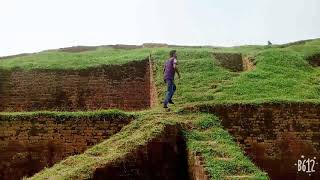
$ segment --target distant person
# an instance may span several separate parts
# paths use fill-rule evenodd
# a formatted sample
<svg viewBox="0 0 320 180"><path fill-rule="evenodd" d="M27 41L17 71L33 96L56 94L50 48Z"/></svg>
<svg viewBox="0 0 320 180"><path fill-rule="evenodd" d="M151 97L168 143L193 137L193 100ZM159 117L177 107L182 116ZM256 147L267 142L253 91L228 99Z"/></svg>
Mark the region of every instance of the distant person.
<svg viewBox="0 0 320 180"><path fill-rule="evenodd" d="M269 40L268 42L268 46L271 46L272 44Z"/></svg>
<svg viewBox="0 0 320 180"><path fill-rule="evenodd" d="M176 50L172 50L171 52L170 50L170 57L166 62L163 71L164 76L164 80L167 85L167 93L164 102L164 108L168 108L168 104L174 104L174 102L172 100L172 98L176 90L176 86L174 83L174 79L176 71L180 79L180 74L178 70L177 63L177 54Z"/></svg>

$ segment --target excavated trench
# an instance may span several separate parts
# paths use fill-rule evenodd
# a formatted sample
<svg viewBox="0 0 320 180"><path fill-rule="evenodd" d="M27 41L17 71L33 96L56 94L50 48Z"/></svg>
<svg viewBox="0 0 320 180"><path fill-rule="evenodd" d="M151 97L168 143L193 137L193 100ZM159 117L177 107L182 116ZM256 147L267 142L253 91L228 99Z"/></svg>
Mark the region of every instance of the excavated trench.
<svg viewBox="0 0 320 180"><path fill-rule="evenodd" d="M315 67L319 67L320 65L320 52L319 54L315 54L309 57L307 57L307 61L313 66Z"/></svg>
<svg viewBox="0 0 320 180"><path fill-rule="evenodd" d="M123 157L115 162L105 165L104 167L98 168L95 170L93 179L101 180L106 179L148 179L161 180L166 179L170 180L179 179L189 179L188 168L188 161L187 157L186 144L177 126L173 125L168 125L162 134L154 138L149 142L145 145L139 146L132 152Z"/></svg>
<svg viewBox="0 0 320 180"><path fill-rule="evenodd" d="M9 116L0 116L0 179L9 180L21 179L23 177L29 177L43 169L45 167L50 167L69 156L83 153L88 148L108 138L122 129L122 127L131 122L135 118L132 116L125 117L117 115L106 115L101 117L97 116L87 117L55 117L48 115L39 115L37 116L24 116L18 117L14 120Z"/></svg>
<svg viewBox="0 0 320 180"><path fill-rule="evenodd" d="M110 179L124 180L133 179L144 179L161 180L165 179L170 180L185 180L192 179L207 180L209 179L208 172L204 169L203 162L199 155L187 150L185 140L182 134L181 127L178 125L166 125L165 129L159 136L155 137L146 144L138 147L132 152L131 152L114 162L107 164L102 167L96 169L94 173L93 179L99 180Z"/></svg>
<svg viewBox="0 0 320 180"><path fill-rule="evenodd" d="M297 103L289 104L266 104L259 105L245 105L241 104L227 105L203 106L198 106L195 111L207 112L218 116L221 120L224 127L229 133L233 135L235 139L246 153L259 167L267 172L271 179L281 180L286 179L320 179L320 168L319 164L320 154L320 105L310 104L306 103L302 104ZM316 172L308 173L298 169L299 160L309 160L315 160L315 163L309 165L310 171L314 170Z"/></svg>
<svg viewBox="0 0 320 180"><path fill-rule="evenodd" d="M0 154L0 179L11 180L17 180L26 177L30 177L41 170L45 167L50 167L69 156L80 154L90 147L106 139L121 130L121 128L133 120L133 117L123 118L118 117L92 118L86 119L68 118L63 120L44 116L40 116L35 119L30 117L21 118L21 120L11 122L5 117L0 117L0 143L1 147ZM180 127L176 125L167 125L161 134L153 138L145 145L138 146L134 151L127 154L116 161L96 169L92 179L166 179L171 180L182 179L186 180L199 178L208 180L208 176L202 165L202 161L197 155L187 151L186 147L186 143L181 133Z"/></svg>
<svg viewBox="0 0 320 180"><path fill-rule="evenodd" d="M231 71L236 72L249 71L255 69L254 58L249 56L245 56L239 53L213 53L213 56L217 61L219 65Z"/></svg>

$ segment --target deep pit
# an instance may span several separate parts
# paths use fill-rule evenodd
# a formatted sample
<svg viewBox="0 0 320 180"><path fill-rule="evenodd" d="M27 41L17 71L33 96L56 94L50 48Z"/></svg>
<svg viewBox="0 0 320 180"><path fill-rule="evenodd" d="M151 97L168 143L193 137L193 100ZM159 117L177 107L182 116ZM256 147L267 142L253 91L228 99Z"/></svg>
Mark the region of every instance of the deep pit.
<svg viewBox="0 0 320 180"><path fill-rule="evenodd" d="M100 115L88 116L83 116L79 117L75 116L58 116L48 115L28 116L28 115L16 117L15 119L9 116L0 115L0 179L13 180L31 176L45 167L50 167L56 163L69 156L79 154L83 152L88 148L98 143L116 133L133 120L133 116L101 114Z"/></svg>
<svg viewBox="0 0 320 180"><path fill-rule="evenodd" d="M313 66L316 67L320 66L320 54L314 54L314 55L307 57L307 61Z"/></svg>
<svg viewBox="0 0 320 180"><path fill-rule="evenodd" d="M129 111L146 109L151 107L155 101L154 85L152 77L152 67L149 59L141 61L135 61L122 65L103 65L86 69L74 70L29 70L31 71L17 69L11 70L0 70L0 111L10 112L13 111L38 111L42 110L59 111L81 111L105 109L115 108Z"/></svg>
<svg viewBox="0 0 320 180"><path fill-rule="evenodd" d="M93 178L98 180L107 179L156 179L161 180L166 179L170 180L179 179L189 179L187 154L185 141L184 140L180 133L180 130L174 125L167 125L164 130L159 136L155 137L145 145L139 146L132 152L119 159L115 162L113 162L95 170Z"/></svg>
<svg viewBox="0 0 320 180"><path fill-rule="evenodd" d="M313 169L316 170L310 178L306 173L301 172L297 173L297 166L295 165L302 155L306 158L320 157L320 105L295 103L293 104L272 104L250 105L237 104L231 105L199 106L196 110L212 113L218 116L221 120L224 127L234 136L236 140L245 151L250 158L260 167L267 172L271 179L320 179L319 165L316 163Z"/></svg>
<svg viewBox="0 0 320 180"><path fill-rule="evenodd" d="M217 61L219 65L231 71L236 72L249 71L255 69L254 58L250 56L243 56L242 54L238 53L213 53L213 56Z"/></svg>

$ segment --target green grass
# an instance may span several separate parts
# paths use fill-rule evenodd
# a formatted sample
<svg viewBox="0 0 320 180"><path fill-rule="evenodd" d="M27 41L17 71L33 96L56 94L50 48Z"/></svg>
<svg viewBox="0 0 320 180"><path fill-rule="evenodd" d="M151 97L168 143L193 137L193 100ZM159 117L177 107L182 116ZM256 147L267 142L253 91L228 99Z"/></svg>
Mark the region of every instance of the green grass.
<svg viewBox="0 0 320 180"><path fill-rule="evenodd" d="M179 68L181 72L182 78L176 80L177 90L175 97L175 101L179 104L196 104L206 102L223 104L226 103L253 103L276 102L309 102L318 103L320 98L319 87L320 79L318 78L320 73L319 68L311 67L306 60L308 56L320 52L320 40L313 40L302 43L297 43L281 46L277 45L269 46L243 46L227 48L177 48L179 60ZM17 68L30 70L33 69L83 69L104 64L122 64L134 60L141 60L147 58L151 52L156 72L156 84L158 89L160 100L162 100L165 94L165 86L162 73L163 65L171 48L143 48L130 50L107 48L99 48L95 50L76 53L72 53L56 51L47 51L33 55L18 57L0 61L0 69L13 69ZM238 73L231 72L219 66L212 56L212 52L235 52L256 57L256 68L254 71Z"/></svg>
<svg viewBox="0 0 320 180"><path fill-rule="evenodd" d="M17 69L17 68L26 70L37 69L85 69L89 67L93 67L98 66L104 64L123 64L135 60L142 60L147 58L150 50L148 49L129 50L108 48L98 48L97 50L75 53L55 51L47 51L31 55L13 58L1 60L0 63L0 69Z"/></svg>
<svg viewBox="0 0 320 180"><path fill-rule="evenodd" d="M126 154L133 151L137 146L145 144L153 138L162 133L166 124L174 124L174 122L167 119L155 119L156 115L149 114L147 115L141 115L139 119L133 122L126 126L118 133L114 135L108 139L97 145L89 149L82 154L74 156L71 156L50 168L45 169L29 179L46 179L50 178L57 179L87 179L93 176L94 171L98 167L102 167L108 164L116 161L125 157Z"/></svg>
<svg viewBox="0 0 320 180"><path fill-rule="evenodd" d="M319 68L312 67L307 61L306 58L316 53L320 53L320 40L306 41L306 43L279 48L278 46L247 46L228 48L220 48L212 50L204 49L193 50L187 49L178 50L180 62L179 67L181 72L182 78L176 80L177 88L175 99L179 104L200 104L205 103L217 104L248 103L252 104L281 102L285 103L296 102L303 102L320 103L320 80L319 76L320 72ZM220 52L236 52L255 57L256 69L252 71L237 73L233 73L219 66L213 59L211 55L211 51ZM164 98L165 86L163 82L161 69L163 65L165 57L157 54L156 59L157 75L156 77L158 89L160 90L160 98Z"/></svg>
<svg viewBox="0 0 320 180"><path fill-rule="evenodd" d="M92 176L94 169L123 157L137 146L144 144L161 132L166 124L188 123L193 125L194 129L183 131L187 140L187 145L190 150L201 153L205 160L205 166L211 176L215 179L236 175L245 175L254 179L267 179L266 175L256 167L252 163L248 158L244 156L242 151L236 144L232 138L222 127L216 117L197 113L189 114L184 114L183 107L198 104L209 104L207 105L241 103L245 104L276 103L307 102L320 103L320 68L313 67L307 63L307 57L320 52L320 39L284 45L260 46L243 46L228 48L177 48L179 67L182 78L176 80L177 90L174 100L178 108L173 108L173 112L165 113L157 107L150 111L145 111L133 114L138 116L139 120L133 122L116 135L91 148L81 155L70 157L60 163L37 174L33 179L40 179L53 176L60 179L85 178ZM122 64L134 60L141 60L147 58L151 52L155 70L155 79L159 97L159 101L163 100L166 88L163 79L162 71L165 60L168 59L168 53L173 48L146 48L131 50L125 50L109 48L100 48L96 50L78 53L70 53L54 51L49 51L22 57L18 57L0 61L0 69L8 70L17 68L29 70L36 69L83 69L104 64ZM220 67L212 56L212 52L226 52L239 53L255 57L256 68L252 71L235 73ZM51 112L34 112L32 113L1 113L0 117L10 117L33 116L44 114L51 116L102 116L106 115L127 116L121 112L97 112L89 113L77 112L73 113Z"/></svg>
<svg viewBox="0 0 320 180"><path fill-rule="evenodd" d="M49 111L29 112L0 112L0 121L14 120L18 120L42 116L40 117L45 117L54 118L58 120L61 120L71 118L103 118L118 119L129 118L133 118L135 117L135 113L129 113L114 109L110 109L112 110L93 111L89 112L55 112Z"/></svg>
<svg viewBox="0 0 320 180"><path fill-rule="evenodd" d="M216 89L212 88L229 80L233 77L238 75L222 68L215 63L212 58L212 49L178 49L179 57L178 64L181 75L181 79L176 78L177 92L176 90L175 100L180 104L188 103L193 102L199 102L212 100ZM167 58L169 50L165 52L161 51L157 51L152 54L154 59L156 70L156 82L157 88L160 93L160 99L165 96L166 86L163 80L163 76L162 72L164 63Z"/></svg>
<svg viewBox="0 0 320 180"><path fill-rule="evenodd" d="M275 102L283 101L284 102L319 102L320 95L319 86L316 78L317 70L311 67L300 53L290 50L270 50L259 53L256 57L256 63L257 61L256 69L253 71L241 73L239 76L233 79L231 85L222 85L218 91L215 95L214 101L221 103L252 103Z"/></svg>
<svg viewBox="0 0 320 180"><path fill-rule="evenodd" d="M187 144L187 148L193 152L200 153L203 158L205 163L204 165L209 174L212 179L225 179L226 177L239 176L248 176L247 180L248 179L268 179L265 173L255 166L243 153L239 146L236 144L231 136L220 124L220 121L216 117L208 115L202 115L193 122L196 128L184 132L184 136L186 137Z"/></svg>
<svg viewBox="0 0 320 180"><path fill-rule="evenodd" d="M118 133L99 144L94 146L83 153L79 155L69 157L50 168L45 169L38 173L30 179L77 179L87 179L92 177L96 168L105 166L111 163L117 162L125 158L128 153L132 152L139 146L143 146L159 135L164 132L164 128L168 125L186 124L180 126L185 127L193 126L192 130L185 129L183 134L186 138L188 149L192 151L201 153L205 159L205 167L208 171L212 179L219 179L229 175L249 175L254 178L267 179L266 175L260 170L249 160L244 156L242 151L236 144L231 137L222 127L216 117L204 114L194 113L190 114L164 113L156 111L146 111L138 114L138 119L125 127ZM220 162L215 158L221 156L234 158L230 163Z"/></svg>

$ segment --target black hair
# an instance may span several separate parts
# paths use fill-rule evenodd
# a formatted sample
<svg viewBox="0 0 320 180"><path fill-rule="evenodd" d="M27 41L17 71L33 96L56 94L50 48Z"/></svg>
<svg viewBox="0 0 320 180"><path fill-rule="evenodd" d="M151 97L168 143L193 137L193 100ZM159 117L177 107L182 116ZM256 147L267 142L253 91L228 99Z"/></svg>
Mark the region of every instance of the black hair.
<svg viewBox="0 0 320 180"><path fill-rule="evenodd" d="M172 56L173 58L174 54L176 54L176 50L171 50L169 54L171 58Z"/></svg>

